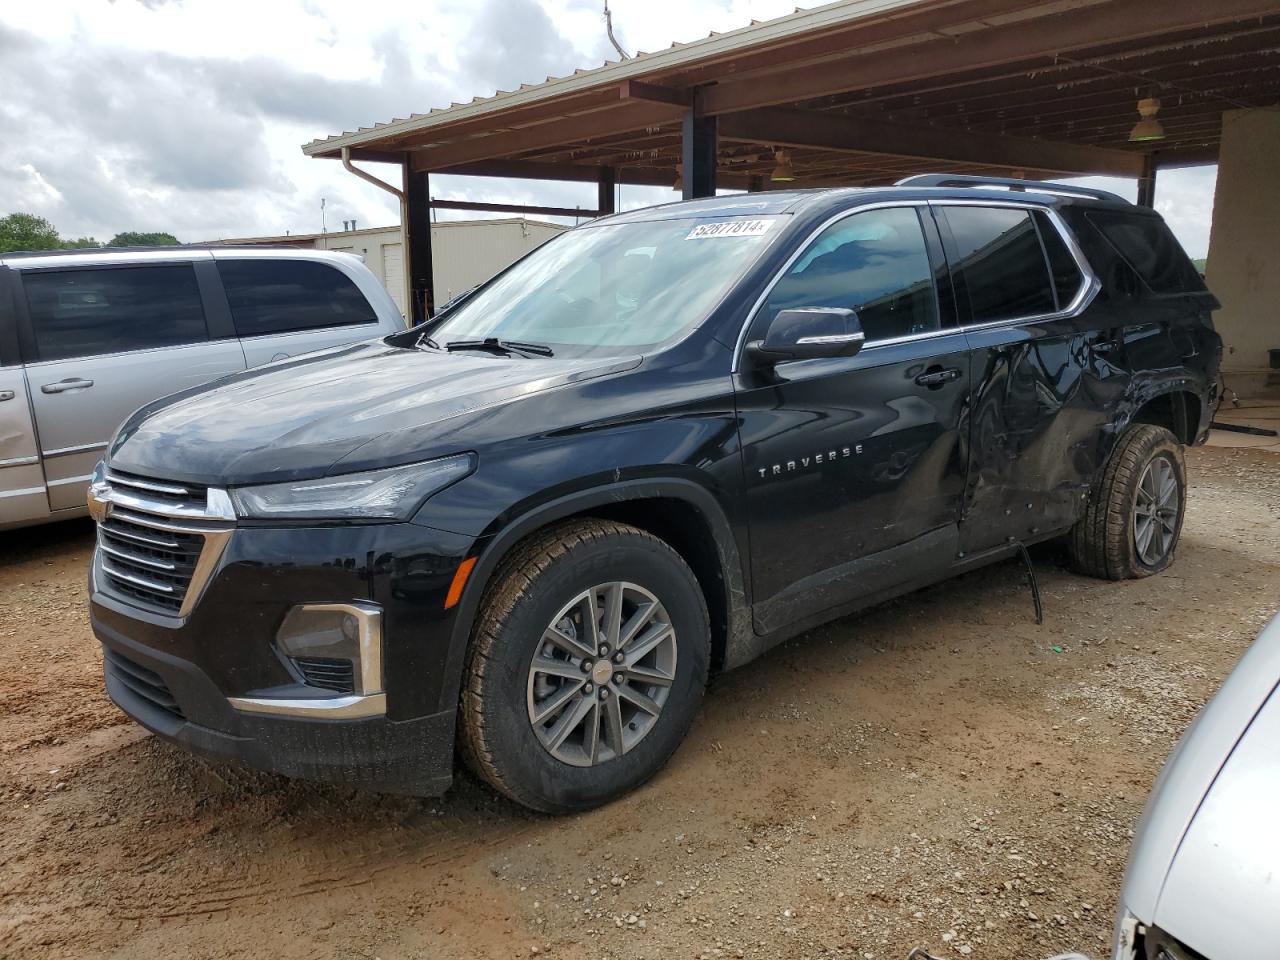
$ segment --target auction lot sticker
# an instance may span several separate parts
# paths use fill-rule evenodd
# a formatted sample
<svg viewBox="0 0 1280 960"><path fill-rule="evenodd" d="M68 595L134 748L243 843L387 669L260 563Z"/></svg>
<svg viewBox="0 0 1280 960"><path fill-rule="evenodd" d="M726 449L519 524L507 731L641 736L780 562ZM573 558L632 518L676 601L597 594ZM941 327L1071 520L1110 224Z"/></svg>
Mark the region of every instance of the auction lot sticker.
<svg viewBox="0 0 1280 960"><path fill-rule="evenodd" d="M709 239L727 237L753 237L766 235L774 221L767 219L753 219L751 220L737 220L706 224L701 224L694 227L685 239L692 240Z"/></svg>

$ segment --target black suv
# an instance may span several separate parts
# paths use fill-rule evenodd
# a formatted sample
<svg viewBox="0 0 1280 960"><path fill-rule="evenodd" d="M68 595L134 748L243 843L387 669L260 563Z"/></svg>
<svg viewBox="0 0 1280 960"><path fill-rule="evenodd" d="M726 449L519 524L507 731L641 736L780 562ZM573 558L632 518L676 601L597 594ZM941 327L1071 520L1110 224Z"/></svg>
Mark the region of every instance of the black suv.
<svg viewBox="0 0 1280 960"><path fill-rule="evenodd" d="M88 496L98 527L90 606L112 699L151 730L193 749L275 771L426 795L450 784L456 751L487 782L524 805L551 812L589 808L635 787L659 769L688 731L710 673L737 666L812 625L1005 557L1034 542L1065 536L1081 572L1116 579L1152 575L1172 562L1185 508L1183 445L1203 441L1214 409L1221 343L1210 322L1217 304L1159 216L1108 194L1044 184L924 176L887 189L769 192L678 203L600 219L558 237L413 331L289 360L154 403L130 417L113 441Z"/></svg>

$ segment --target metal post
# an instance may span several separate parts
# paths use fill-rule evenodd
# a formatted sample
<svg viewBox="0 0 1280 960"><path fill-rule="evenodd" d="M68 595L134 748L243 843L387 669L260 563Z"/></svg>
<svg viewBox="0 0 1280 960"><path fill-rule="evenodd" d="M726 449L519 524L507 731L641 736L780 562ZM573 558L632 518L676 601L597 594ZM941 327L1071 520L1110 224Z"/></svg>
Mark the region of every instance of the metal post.
<svg viewBox="0 0 1280 960"><path fill-rule="evenodd" d="M616 169L612 167L601 167L598 180L598 196L597 209L600 216L611 214L616 211L615 195L616 191L617 177Z"/></svg>
<svg viewBox="0 0 1280 960"><path fill-rule="evenodd" d="M683 200L714 196L716 192L717 127L717 118L698 116L693 109L684 114L682 144L683 182Z"/></svg>
<svg viewBox="0 0 1280 960"><path fill-rule="evenodd" d="M409 284L412 301L409 314L410 323L417 324L431 317L434 307L434 283L432 270L430 189L428 173L409 171L406 177L406 192L404 236L408 248L405 252L405 267L409 273Z"/></svg>
<svg viewBox="0 0 1280 960"><path fill-rule="evenodd" d="M1138 180L1137 204L1149 208L1154 208L1155 191L1157 170L1155 153L1148 153L1143 155L1143 163L1142 172Z"/></svg>

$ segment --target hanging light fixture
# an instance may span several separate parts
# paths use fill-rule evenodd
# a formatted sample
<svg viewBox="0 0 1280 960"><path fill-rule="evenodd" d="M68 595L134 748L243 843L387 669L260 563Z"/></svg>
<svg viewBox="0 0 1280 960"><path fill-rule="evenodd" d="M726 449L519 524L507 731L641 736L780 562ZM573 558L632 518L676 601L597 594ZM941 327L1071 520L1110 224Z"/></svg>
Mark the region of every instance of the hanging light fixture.
<svg viewBox="0 0 1280 960"><path fill-rule="evenodd" d="M1130 142L1144 142L1164 139L1165 133L1163 126L1157 116L1161 104L1160 100L1154 97L1147 97L1138 101L1137 108L1141 118L1132 130L1128 138Z"/></svg>
<svg viewBox="0 0 1280 960"><path fill-rule="evenodd" d="M682 192L684 187L683 174L683 165L679 163L675 164L676 176L672 187L673 191Z"/></svg>
<svg viewBox="0 0 1280 960"><path fill-rule="evenodd" d="M770 176L771 183L790 182L797 179L785 150L775 147L774 152L775 166Z"/></svg>

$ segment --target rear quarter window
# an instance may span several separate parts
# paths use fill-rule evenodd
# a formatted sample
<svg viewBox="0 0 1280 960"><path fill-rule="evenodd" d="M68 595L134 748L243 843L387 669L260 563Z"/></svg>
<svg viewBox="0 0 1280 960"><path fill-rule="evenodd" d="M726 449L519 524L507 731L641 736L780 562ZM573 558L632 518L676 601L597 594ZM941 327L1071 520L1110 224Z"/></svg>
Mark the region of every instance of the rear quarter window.
<svg viewBox="0 0 1280 960"><path fill-rule="evenodd" d="M28 271L22 280L38 359L44 361L127 352L201 342L210 338L194 269L188 264L100 269Z"/></svg>
<svg viewBox="0 0 1280 960"><path fill-rule="evenodd" d="M218 268L227 296L237 334L245 337L376 323L376 312L350 277L328 263L302 260L245 259L218 261Z"/></svg>
<svg viewBox="0 0 1280 960"><path fill-rule="evenodd" d="M1116 252L1134 271L1150 291L1157 293L1201 293L1207 290L1201 277L1163 220L1152 214L1091 211L1086 215L1088 220Z"/></svg>

